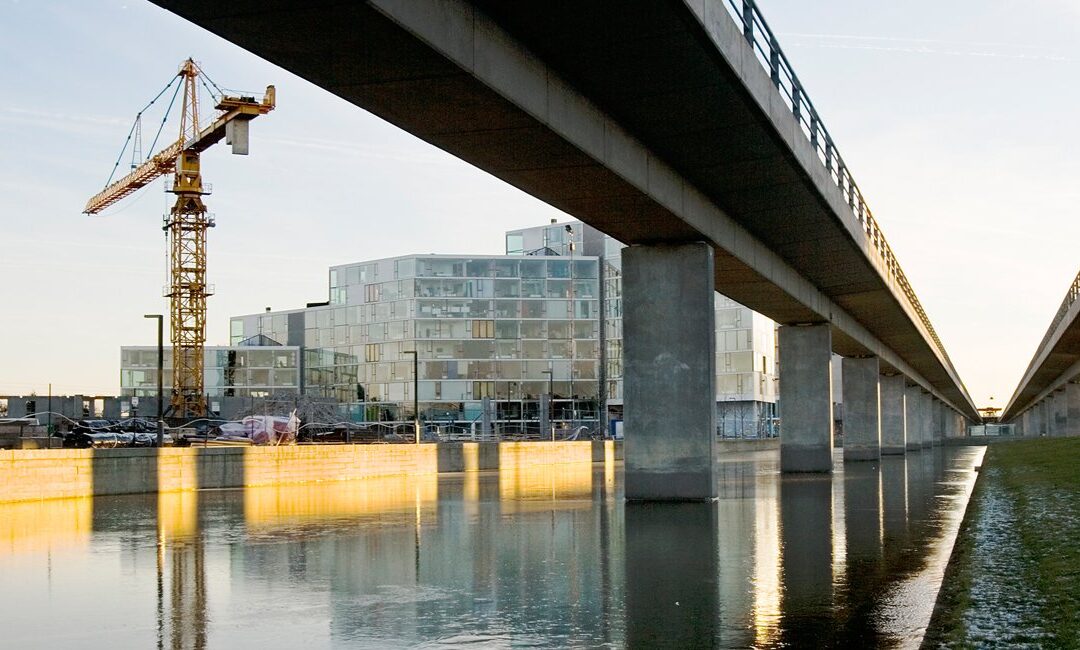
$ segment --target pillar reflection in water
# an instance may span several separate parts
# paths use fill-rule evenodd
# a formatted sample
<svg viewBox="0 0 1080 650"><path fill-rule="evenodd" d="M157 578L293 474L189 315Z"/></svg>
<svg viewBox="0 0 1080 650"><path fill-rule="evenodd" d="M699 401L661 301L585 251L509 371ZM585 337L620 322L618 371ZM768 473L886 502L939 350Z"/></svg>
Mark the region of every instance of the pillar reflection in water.
<svg viewBox="0 0 1080 650"><path fill-rule="evenodd" d="M857 575L863 571L878 572L882 556L883 515L881 474L879 464L875 463L850 463L845 465L843 474L844 486L844 511L847 572Z"/></svg>
<svg viewBox="0 0 1080 650"><path fill-rule="evenodd" d="M193 491L158 493L157 504L157 586L158 648L186 649L193 648L199 650L208 647L207 630L208 625L205 551L198 520L198 493Z"/></svg>
<svg viewBox="0 0 1080 650"><path fill-rule="evenodd" d="M883 514L883 535L886 545L890 545L894 542L900 540L906 535L908 518L907 460L905 456L884 456L881 460L880 470L881 474Z"/></svg>
<svg viewBox="0 0 1080 650"><path fill-rule="evenodd" d="M791 474L779 476L780 503L781 569L783 631L784 641L804 643L826 632L831 621L822 618L819 613L831 610L833 595L833 488L831 475Z"/></svg>
<svg viewBox="0 0 1080 650"><path fill-rule="evenodd" d="M781 621L780 530L777 484L772 475L758 475L754 502L755 514L753 542L754 546L753 581L753 642L756 647L770 646L776 642Z"/></svg>
<svg viewBox="0 0 1080 650"><path fill-rule="evenodd" d="M626 502L625 509L626 644L630 647L660 647L687 648L713 645L718 635L719 602L718 598L717 525L716 504L711 502L663 503Z"/></svg>

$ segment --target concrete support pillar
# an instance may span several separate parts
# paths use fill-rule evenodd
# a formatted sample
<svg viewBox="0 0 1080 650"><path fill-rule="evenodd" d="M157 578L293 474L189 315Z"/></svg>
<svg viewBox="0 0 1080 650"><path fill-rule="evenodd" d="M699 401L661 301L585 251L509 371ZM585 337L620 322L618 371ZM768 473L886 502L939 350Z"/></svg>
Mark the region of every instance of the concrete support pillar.
<svg viewBox="0 0 1080 650"><path fill-rule="evenodd" d="M921 407L922 415L921 419L922 427L921 438L922 446L924 449L933 447L934 411L934 397L929 393L923 391L921 395L922 399Z"/></svg>
<svg viewBox="0 0 1080 650"><path fill-rule="evenodd" d="M879 378L880 374L879 361L877 357L842 358L842 379L844 430L844 461L880 460L881 443Z"/></svg>
<svg viewBox="0 0 1080 650"><path fill-rule="evenodd" d="M624 350L625 492L627 500L707 500L717 496L715 475L716 427L714 269L712 248L703 242L675 245L631 246L623 251Z"/></svg>
<svg viewBox="0 0 1080 650"><path fill-rule="evenodd" d="M831 360L831 331L828 323L810 326L781 326L778 331L780 364L779 388L781 396L782 422L780 450L782 472L832 472L833 426Z"/></svg>
<svg viewBox="0 0 1080 650"><path fill-rule="evenodd" d="M879 381L880 391L881 443L881 454L904 454L907 435L905 408L905 379L903 375L893 375L891 376L882 376Z"/></svg>
<svg viewBox="0 0 1080 650"><path fill-rule="evenodd" d="M1068 383L1065 387L1065 393L1067 406L1066 411L1066 430L1065 435L1072 436L1076 436L1080 435L1080 384Z"/></svg>
<svg viewBox="0 0 1080 650"><path fill-rule="evenodd" d="M933 409L932 410L933 419L932 442L935 445L941 445L944 438L946 425L945 421L946 417L946 409L944 403L939 400L932 398Z"/></svg>
<svg viewBox="0 0 1080 650"><path fill-rule="evenodd" d="M922 446L922 391L918 385L905 387L905 410L907 426L906 450L919 450Z"/></svg>
<svg viewBox="0 0 1080 650"><path fill-rule="evenodd" d="M1048 435L1046 411L1046 402L1044 398L1035 406L1035 413L1037 421L1038 433L1041 436Z"/></svg>
<svg viewBox="0 0 1080 650"><path fill-rule="evenodd" d="M1064 389L1054 391L1052 399L1053 413L1053 436L1062 436L1066 435L1067 425L1067 415L1068 411L1067 396Z"/></svg>

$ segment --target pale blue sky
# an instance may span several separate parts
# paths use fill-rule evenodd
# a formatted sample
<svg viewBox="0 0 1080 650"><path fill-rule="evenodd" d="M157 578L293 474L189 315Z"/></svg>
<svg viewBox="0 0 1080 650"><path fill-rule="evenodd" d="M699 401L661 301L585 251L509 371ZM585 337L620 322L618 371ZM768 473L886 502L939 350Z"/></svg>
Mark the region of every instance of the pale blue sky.
<svg viewBox="0 0 1080 650"><path fill-rule="evenodd" d="M565 215L177 17L140 0L63 2L0 0L0 193L0 394L43 390L51 380L57 393L115 393L118 389L119 345L153 343L153 326L141 314L164 311L165 249L159 221L169 205L158 183L97 218L80 214L86 199L102 187L135 112L163 87L183 59L193 55L218 84L255 91L272 82L278 89L279 109L252 124L252 156L230 156L222 146L204 155L204 175L216 190L207 200L219 226L210 232L210 275L218 294L210 299L208 344L225 343L229 315L295 307L326 297L326 268L331 264L414 252L501 253L503 231ZM1076 108L1080 103L1080 3L1072 0L919 2L761 0L760 4L833 135L977 403L1006 401L1077 269L1079 152Z"/></svg>

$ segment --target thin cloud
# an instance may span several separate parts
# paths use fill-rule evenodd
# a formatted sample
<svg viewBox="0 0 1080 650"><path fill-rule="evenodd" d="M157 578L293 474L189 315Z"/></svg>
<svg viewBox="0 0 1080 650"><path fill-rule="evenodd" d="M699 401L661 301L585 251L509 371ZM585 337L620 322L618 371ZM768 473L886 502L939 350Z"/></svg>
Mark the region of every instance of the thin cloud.
<svg viewBox="0 0 1080 650"><path fill-rule="evenodd" d="M374 146L363 142L345 143L334 141L311 139L267 138L269 143L312 151L334 153L345 156L376 160L388 160L397 162L430 164L437 165L452 165L458 162L447 154L432 152L428 153L412 152L391 148Z"/></svg>
<svg viewBox="0 0 1080 650"><path fill-rule="evenodd" d="M1075 62L1073 58L1046 51L1038 52L1036 46L995 42L972 42L917 38L829 34L785 33L781 37L811 39L819 42L789 42L789 47L814 47L826 49L863 50L918 54L1045 61L1064 62ZM1029 52L1015 51L1016 50L1037 50ZM980 49L958 49L967 47Z"/></svg>

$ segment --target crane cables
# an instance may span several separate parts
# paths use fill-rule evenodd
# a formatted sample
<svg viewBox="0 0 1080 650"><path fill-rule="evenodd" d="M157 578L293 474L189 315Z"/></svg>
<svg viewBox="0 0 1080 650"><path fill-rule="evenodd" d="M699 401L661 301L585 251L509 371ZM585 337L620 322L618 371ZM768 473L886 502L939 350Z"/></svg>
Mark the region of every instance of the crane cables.
<svg viewBox="0 0 1080 650"><path fill-rule="evenodd" d="M133 138L137 133L141 146L141 119L143 114L157 102L179 79L179 75L174 75L168 84L145 106L138 112L105 185L107 188L112 182L116 172ZM148 160L155 150L156 144L182 84L175 89L168 107L149 150L145 159ZM133 150L132 166L134 166L135 159Z"/></svg>

